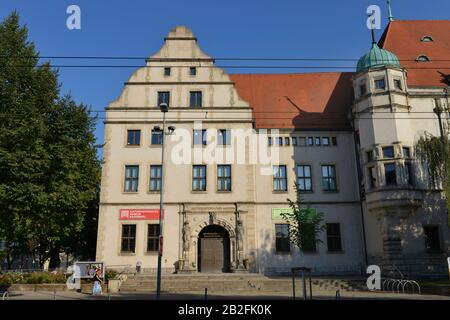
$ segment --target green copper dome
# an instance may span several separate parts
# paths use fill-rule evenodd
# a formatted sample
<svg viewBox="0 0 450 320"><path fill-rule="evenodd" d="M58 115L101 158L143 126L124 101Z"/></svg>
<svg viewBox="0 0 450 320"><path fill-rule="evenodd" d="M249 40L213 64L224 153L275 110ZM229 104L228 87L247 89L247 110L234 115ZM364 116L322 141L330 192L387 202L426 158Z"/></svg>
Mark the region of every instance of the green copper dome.
<svg viewBox="0 0 450 320"><path fill-rule="evenodd" d="M373 43L372 47L369 52L360 58L357 65L357 72L365 71L373 67L388 66L397 67L401 67L399 60L396 55L389 51L379 48L377 44Z"/></svg>

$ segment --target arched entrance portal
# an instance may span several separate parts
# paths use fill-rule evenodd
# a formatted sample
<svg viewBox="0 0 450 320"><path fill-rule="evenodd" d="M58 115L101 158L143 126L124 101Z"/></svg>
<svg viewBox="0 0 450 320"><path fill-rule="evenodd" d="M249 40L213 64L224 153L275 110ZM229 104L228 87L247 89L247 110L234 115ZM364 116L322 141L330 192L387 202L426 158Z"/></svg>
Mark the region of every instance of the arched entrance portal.
<svg viewBox="0 0 450 320"><path fill-rule="evenodd" d="M198 271L205 273L217 273L228 272L230 268L230 239L228 231L224 228L218 225L209 225L202 229L199 234L198 245Z"/></svg>

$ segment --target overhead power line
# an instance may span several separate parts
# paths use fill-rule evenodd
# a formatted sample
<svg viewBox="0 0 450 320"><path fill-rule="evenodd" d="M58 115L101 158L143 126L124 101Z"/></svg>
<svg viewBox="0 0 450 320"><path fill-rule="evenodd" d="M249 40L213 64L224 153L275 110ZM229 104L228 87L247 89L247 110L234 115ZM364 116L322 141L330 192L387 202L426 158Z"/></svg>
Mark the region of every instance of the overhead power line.
<svg viewBox="0 0 450 320"><path fill-rule="evenodd" d="M219 57L217 58L211 58L211 60L216 61L343 61L341 62L350 61L358 61L360 58L314 58L310 57L304 58L293 57L295 58L277 57ZM48 59L61 59L94 60L146 60L150 57L124 56L79 56L49 55L42 55L40 56L15 56L15 58L25 58ZM450 59L432 59L431 62L445 62L450 61ZM195 62L202 62L204 58L187 58ZM415 59L399 59L399 61L412 62L419 62ZM0 55L0 59L7 59L11 57L9 56ZM387 60L385 61L389 62L392 60Z"/></svg>
<svg viewBox="0 0 450 320"><path fill-rule="evenodd" d="M338 69L356 69L356 66L281 66L241 65L198 65L194 67L201 68L211 68L234 69ZM164 68L168 67L173 68L188 68L193 66L191 65L182 66L178 65L152 66L132 65L52 65L40 64L42 65L31 66L33 67L38 67L48 66L51 68L109 68L113 69L116 68ZM450 65L448 66L422 67L404 67L408 70L450 70ZM24 65L21 65L13 67L17 68L29 68L30 66Z"/></svg>

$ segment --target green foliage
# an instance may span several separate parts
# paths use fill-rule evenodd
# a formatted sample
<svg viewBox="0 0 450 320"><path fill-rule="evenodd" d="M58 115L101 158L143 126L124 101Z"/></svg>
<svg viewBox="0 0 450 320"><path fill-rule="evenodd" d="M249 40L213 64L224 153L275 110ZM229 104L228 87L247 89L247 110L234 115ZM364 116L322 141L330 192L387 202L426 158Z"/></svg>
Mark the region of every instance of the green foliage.
<svg viewBox="0 0 450 320"><path fill-rule="evenodd" d="M41 265L50 258L50 267L57 267L60 251L74 252L81 246L95 247L95 243L84 241L85 237L95 241L95 237L85 236L81 233L92 230L98 213L87 209L97 207L92 202L97 201L100 177L100 162L97 157L94 131L96 119L91 117L87 106L75 103L69 95L60 96L57 71L51 69L48 63L38 67L37 53L33 43L28 42L28 30L20 26L18 15L14 12L0 24L0 72L0 238L6 240L8 261L21 254L32 254L37 256Z"/></svg>
<svg viewBox="0 0 450 320"><path fill-rule="evenodd" d="M107 270L105 273L105 281L108 282L110 280L112 280L116 278L118 274L118 272L114 270Z"/></svg>
<svg viewBox="0 0 450 320"><path fill-rule="evenodd" d="M289 233L290 240L302 251L315 251L316 245L322 243L318 236L322 232L326 229L325 223L323 225L324 214L315 210L308 208L304 208L298 189L297 192L297 199L295 202L287 198L287 200L292 211L280 213L283 219L289 222L290 226Z"/></svg>
<svg viewBox="0 0 450 320"><path fill-rule="evenodd" d="M10 272L6 273L0 274L0 285L23 284L46 284L44 283L53 284L58 284L66 283L67 278L64 273L42 272L21 273L15 272Z"/></svg>
<svg viewBox="0 0 450 320"><path fill-rule="evenodd" d="M415 150L417 158L424 163L425 163L434 187L438 187L439 183L442 183L442 188L445 194L448 211L450 208L450 140L446 137L436 137L429 135L421 137L415 146Z"/></svg>

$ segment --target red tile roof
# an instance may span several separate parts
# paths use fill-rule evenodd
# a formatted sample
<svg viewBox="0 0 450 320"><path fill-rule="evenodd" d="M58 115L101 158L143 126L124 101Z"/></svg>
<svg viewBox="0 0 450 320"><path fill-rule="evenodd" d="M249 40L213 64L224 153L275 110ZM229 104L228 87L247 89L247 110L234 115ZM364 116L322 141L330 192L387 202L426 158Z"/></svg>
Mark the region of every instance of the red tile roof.
<svg viewBox="0 0 450 320"><path fill-rule="evenodd" d="M294 128L308 130L350 130L350 125L347 119L347 112L353 102L352 73L307 73L303 74L230 74L230 78L234 83L241 98L249 103L253 110L253 114L256 124L256 128Z"/></svg>
<svg viewBox="0 0 450 320"><path fill-rule="evenodd" d="M241 98L248 102L253 109L253 114L257 128L282 128L310 130L350 130L350 125L347 119L347 112L353 102L352 73L307 73L305 74L231 74L230 76L236 87ZM395 53L403 66L408 70L408 85L412 87L441 87L450 85L445 79L445 75L450 74L450 61L435 61L439 60L450 60L450 20L410 21L392 21L388 26L379 42L379 46ZM425 55L431 58L431 62L415 62L419 55ZM429 43L420 41L425 36L431 36L434 41Z"/></svg>
<svg viewBox="0 0 450 320"><path fill-rule="evenodd" d="M450 74L450 20L401 20L391 22L386 29L379 43L380 47L388 50L396 54L400 60L401 65L408 70L408 85L412 87L416 86L425 87L435 87L450 86L449 82L445 82L445 75ZM425 55L431 59L431 62L418 62L414 61L421 55ZM434 42L422 42L421 39L425 36L431 36ZM421 70L413 68L430 68ZM436 61L438 60L448 60L446 61Z"/></svg>

